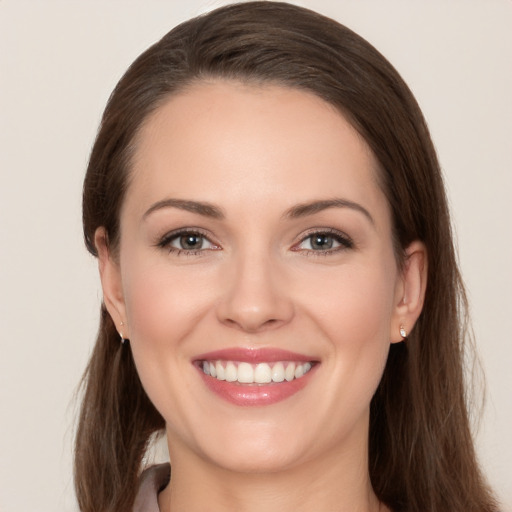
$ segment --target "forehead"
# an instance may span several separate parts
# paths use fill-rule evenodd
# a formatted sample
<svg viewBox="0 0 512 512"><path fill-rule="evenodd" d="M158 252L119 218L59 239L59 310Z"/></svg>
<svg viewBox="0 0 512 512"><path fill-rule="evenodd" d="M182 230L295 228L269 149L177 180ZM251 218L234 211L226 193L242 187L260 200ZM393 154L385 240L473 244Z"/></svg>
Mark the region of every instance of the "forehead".
<svg viewBox="0 0 512 512"><path fill-rule="evenodd" d="M227 81L199 82L171 97L147 119L138 134L127 201L135 195L138 203L160 200L165 194L174 197L230 204L239 201L261 205L278 203L283 209L301 202L340 194L351 199L380 206L384 197L378 184L378 165L369 147L347 120L333 106L309 92L273 85L250 85Z"/></svg>

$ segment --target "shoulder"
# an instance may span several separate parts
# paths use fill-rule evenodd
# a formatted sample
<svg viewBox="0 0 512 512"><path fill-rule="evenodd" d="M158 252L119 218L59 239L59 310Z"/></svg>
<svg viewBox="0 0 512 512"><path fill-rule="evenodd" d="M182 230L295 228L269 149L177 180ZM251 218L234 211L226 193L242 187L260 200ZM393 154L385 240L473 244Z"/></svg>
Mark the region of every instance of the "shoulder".
<svg viewBox="0 0 512 512"><path fill-rule="evenodd" d="M170 477L170 464L166 463L150 467L141 474L138 491L134 503L133 512L159 512L158 501L158 493L168 484Z"/></svg>

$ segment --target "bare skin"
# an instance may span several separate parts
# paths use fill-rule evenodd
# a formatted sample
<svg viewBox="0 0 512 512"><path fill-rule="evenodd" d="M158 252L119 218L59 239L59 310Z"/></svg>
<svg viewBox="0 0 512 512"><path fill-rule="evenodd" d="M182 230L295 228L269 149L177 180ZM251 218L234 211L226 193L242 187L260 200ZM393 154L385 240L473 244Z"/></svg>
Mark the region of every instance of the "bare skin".
<svg viewBox="0 0 512 512"><path fill-rule="evenodd" d="M196 84L171 99L148 119L138 138L131 182L122 210L119 259L109 254L102 228L96 234L105 304L130 341L140 378L150 398L165 419L172 469L171 483L158 495L161 512L280 511L375 512L383 509L372 489L368 472L369 403L382 375L390 344L402 341L400 326L411 329L421 311L425 287L427 259L423 245L416 241L407 248L405 264L399 271L393 248L389 207L377 179L378 165L364 141L338 112L314 95L291 89L220 81ZM292 395L267 405L234 404L211 389L198 361L200 353L230 349L291 351L314 364L303 387Z"/></svg>

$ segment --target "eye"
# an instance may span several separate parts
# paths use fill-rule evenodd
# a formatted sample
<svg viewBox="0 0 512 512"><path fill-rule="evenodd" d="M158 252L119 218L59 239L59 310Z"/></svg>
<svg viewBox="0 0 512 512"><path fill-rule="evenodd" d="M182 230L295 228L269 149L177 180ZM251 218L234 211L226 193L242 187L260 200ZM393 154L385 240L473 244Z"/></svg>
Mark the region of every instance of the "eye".
<svg viewBox="0 0 512 512"><path fill-rule="evenodd" d="M353 244L352 240L347 236L337 231L316 231L306 236L300 243L293 248L295 250L302 250L312 252L317 252L330 253L345 249L352 248Z"/></svg>
<svg viewBox="0 0 512 512"><path fill-rule="evenodd" d="M183 253L192 255L202 251L219 249L219 247L213 243L202 233L194 231L182 231L171 233L165 236L157 244L159 247L166 248L171 252L179 254Z"/></svg>
<svg viewBox="0 0 512 512"><path fill-rule="evenodd" d="M208 246L209 242L203 235L195 233L186 233L178 236L174 238L170 244L171 246L181 250L193 251L194 250L200 250Z"/></svg>

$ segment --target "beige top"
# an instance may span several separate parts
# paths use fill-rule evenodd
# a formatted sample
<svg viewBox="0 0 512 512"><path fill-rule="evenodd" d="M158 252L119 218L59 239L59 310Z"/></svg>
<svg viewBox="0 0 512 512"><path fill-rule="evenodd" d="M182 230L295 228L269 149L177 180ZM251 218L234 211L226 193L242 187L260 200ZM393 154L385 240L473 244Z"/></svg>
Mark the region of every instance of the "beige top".
<svg viewBox="0 0 512 512"><path fill-rule="evenodd" d="M134 503L133 512L159 512L158 499L158 493L166 487L170 479L170 464L166 463L150 467L142 473L139 483L139 489Z"/></svg>

